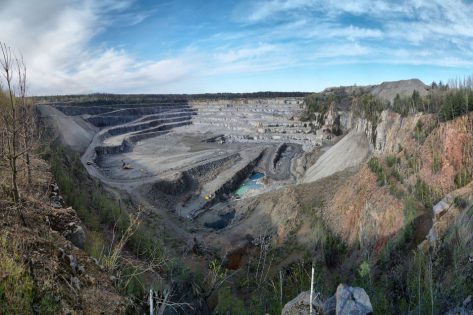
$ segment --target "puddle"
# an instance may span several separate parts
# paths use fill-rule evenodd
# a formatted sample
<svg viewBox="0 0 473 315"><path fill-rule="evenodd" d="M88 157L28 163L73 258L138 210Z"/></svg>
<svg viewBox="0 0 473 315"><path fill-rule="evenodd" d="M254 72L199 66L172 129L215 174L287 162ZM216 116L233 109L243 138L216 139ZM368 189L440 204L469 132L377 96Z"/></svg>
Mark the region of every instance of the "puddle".
<svg viewBox="0 0 473 315"><path fill-rule="evenodd" d="M264 188L264 184L261 183L261 180L264 178L265 174L260 172L253 172L242 184L235 192L235 193L238 197L242 197L252 190L258 190Z"/></svg>

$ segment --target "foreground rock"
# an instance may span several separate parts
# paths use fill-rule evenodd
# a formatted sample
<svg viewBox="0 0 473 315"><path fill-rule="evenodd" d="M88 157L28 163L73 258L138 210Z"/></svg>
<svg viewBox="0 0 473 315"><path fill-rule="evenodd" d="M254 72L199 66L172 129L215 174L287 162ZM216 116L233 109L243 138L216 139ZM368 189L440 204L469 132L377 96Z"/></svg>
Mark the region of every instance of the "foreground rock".
<svg viewBox="0 0 473 315"><path fill-rule="evenodd" d="M355 287L351 287L344 284L340 284L337 289L336 296L336 315L361 315L372 314L373 310L371 305L370 300L364 289Z"/></svg>
<svg viewBox="0 0 473 315"><path fill-rule="evenodd" d="M301 293L295 298L287 303L284 307L282 311L282 315L300 315L309 314L310 310L310 291L306 291ZM322 307L322 304L314 294L312 301L312 305L314 310L314 314L324 314Z"/></svg>
<svg viewBox="0 0 473 315"><path fill-rule="evenodd" d="M312 304L313 310L313 314L318 315L366 315L374 313L372 307L369 297L363 288L351 287L345 284L340 284L337 288L336 294L324 302L319 299L319 294L313 294ZM282 310L282 315L305 315L310 313L310 291L305 291L300 294L294 299L287 303Z"/></svg>

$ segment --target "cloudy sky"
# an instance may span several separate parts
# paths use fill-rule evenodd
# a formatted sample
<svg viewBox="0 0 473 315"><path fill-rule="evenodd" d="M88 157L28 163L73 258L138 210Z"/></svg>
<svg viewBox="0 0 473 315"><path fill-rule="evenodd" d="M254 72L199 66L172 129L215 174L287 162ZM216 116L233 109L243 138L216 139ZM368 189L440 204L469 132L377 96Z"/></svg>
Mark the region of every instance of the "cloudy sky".
<svg viewBox="0 0 473 315"><path fill-rule="evenodd" d="M177 93L275 91L317 91L329 86L378 83L382 81L417 77L427 83L473 74L473 1L447 0L375 1L356 0L270 0L266 1L196 0L0 0L0 40L23 54L28 70L30 95L103 92L126 93Z"/></svg>

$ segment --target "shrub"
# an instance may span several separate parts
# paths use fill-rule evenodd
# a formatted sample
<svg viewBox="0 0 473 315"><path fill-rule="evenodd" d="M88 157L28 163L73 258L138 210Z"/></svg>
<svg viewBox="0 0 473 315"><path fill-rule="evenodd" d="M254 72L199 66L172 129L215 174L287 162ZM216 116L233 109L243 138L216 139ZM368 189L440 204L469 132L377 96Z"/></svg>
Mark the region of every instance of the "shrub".
<svg viewBox="0 0 473 315"><path fill-rule="evenodd" d="M403 190L396 185L395 183L391 183L389 187L390 191L390 194L395 197L399 199L402 199L404 196L404 190Z"/></svg>
<svg viewBox="0 0 473 315"><path fill-rule="evenodd" d="M417 199L418 200L424 204L428 208L432 207L434 196L434 194L432 190L424 181L419 178L418 177L414 188L414 192Z"/></svg>
<svg viewBox="0 0 473 315"><path fill-rule="evenodd" d="M415 171L413 172L417 172L421 169L422 165L422 162L418 156L414 154L408 158L408 164L409 168L413 169Z"/></svg>
<svg viewBox="0 0 473 315"><path fill-rule="evenodd" d="M454 202L455 206L461 209L465 209L466 208L468 204L467 200L466 200L460 196L456 196L454 199Z"/></svg>
<svg viewBox="0 0 473 315"><path fill-rule="evenodd" d="M382 166L381 165L376 157L374 157L369 160L368 165L370 169L376 176L378 185L382 186L386 184L386 176Z"/></svg>
<svg viewBox="0 0 473 315"><path fill-rule="evenodd" d="M459 188L463 187L468 184L471 180L471 176L469 172L466 170L464 169L460 171L455 175L454 182L457 188Z"/></svg>
<svg viewBox="0 0 473 315"><path fill-rule="evenodd" d="M403 179L401 174L398 169L394 168L391 171L390 176L392 177L401 183L403 182Z"/></svg>
<svg viewBox="0 0 473 315"><path fill-rule="evenodd" d="M100 259L101 255L104 253L105 245L102 234L100 232L94 231L89 231L89 232L86 239L85 246L85 251L91 256L97 258L95 259Z"/></svg>
<svg viewBox="0 0 473 315"><path fill-rule="evenodd" d="M248 310L245 306L243 301L233 296L230 287L225 287L220 289L218 293L218 303L215 309L215 314L222 314L220 315L229 314L233 314L237 315L242 314L248 314Z"/></svg>
<svg viewBox="0 0 473 315"><path fill-rule="evenodd" d="M433 159L432 170L433 173L437 173L441 170L442 166L442 160L440 156L436 154Z"/></svg>
<svg viewBox="0 0 473 315"><path fill-rule="evenodd" d="M398 157L394 156L387 156L385 159L386 163L388 166L389 167L393 167L395 165L400 163L400 159Z"/></svg>
<svg viewBox="0 0 473 315"><path fill-rule="evenodd" d="M326 240L324 246L324 257L326 265L330 267L333 267L337 265L342 255L346 254L346 246L340 238L336 236L331 233L327 233Z"/></svg>

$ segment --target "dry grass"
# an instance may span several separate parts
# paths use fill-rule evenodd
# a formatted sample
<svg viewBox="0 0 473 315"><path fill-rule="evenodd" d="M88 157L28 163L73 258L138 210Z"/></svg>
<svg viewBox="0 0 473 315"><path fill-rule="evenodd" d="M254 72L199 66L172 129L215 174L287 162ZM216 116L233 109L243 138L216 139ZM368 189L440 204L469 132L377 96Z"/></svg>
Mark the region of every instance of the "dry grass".
<svg viewBox="0 0 473 315"><path fill-rule="evenodd" d="M3 235L0 238L0 314L28 314L30 313L33 296L33 280L29 275L27 267L23 261L22 254L23 251L20 248L21 244L14 238Z"/></svg>

